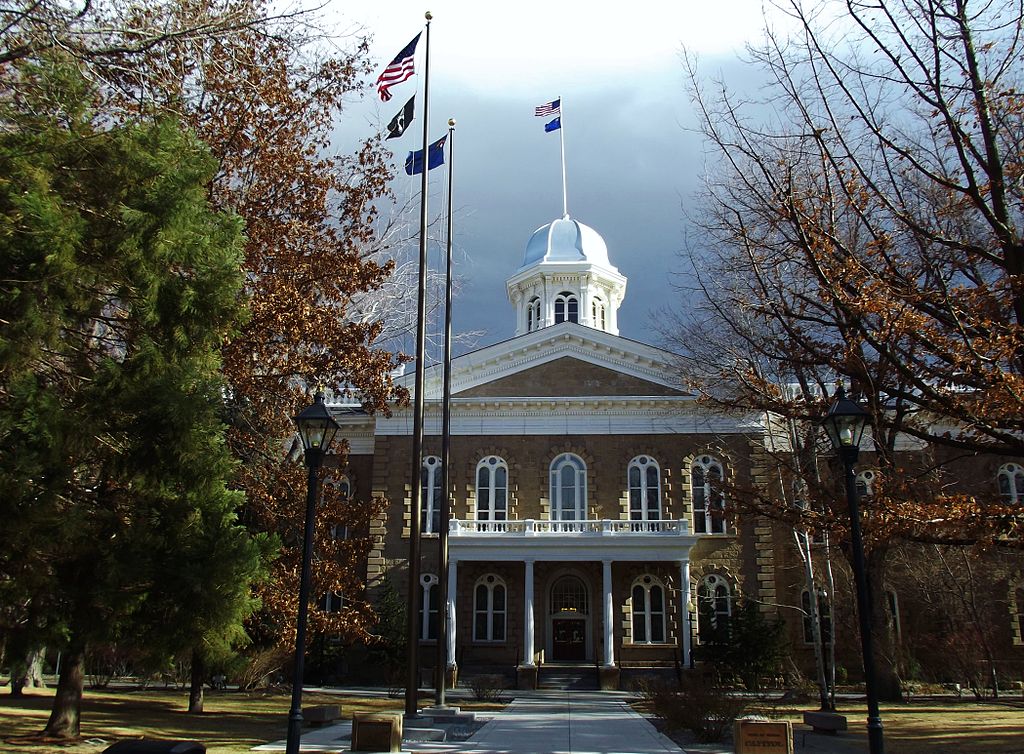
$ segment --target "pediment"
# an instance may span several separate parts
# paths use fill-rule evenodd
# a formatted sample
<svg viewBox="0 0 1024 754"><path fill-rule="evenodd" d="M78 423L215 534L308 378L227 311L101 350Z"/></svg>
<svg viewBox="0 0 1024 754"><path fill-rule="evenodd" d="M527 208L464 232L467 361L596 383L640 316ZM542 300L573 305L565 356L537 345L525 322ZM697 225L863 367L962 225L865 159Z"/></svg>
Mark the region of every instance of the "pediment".
<svg viewBox="0 0 1024 754"><path fill-rule="evenodd" d="M458 397L512 397L603 396L653 396L682 395L680 390L571 356L563 356L554 360L479 384L454 394Z"/></svg>
<svg viewBox="0 0 1024 754"><path fill-rule="evenodd" d="M491 345L453 359L451 379L453 396L465 397L600 396L685 396L690 394L680 383L674 354L652 346L588 327L566 322ZM443 370L439 364L427 369L425 376L425 399L432 400L441 397ZM414 373L408 371L400 381L411 390L414 385Z"/></svg>

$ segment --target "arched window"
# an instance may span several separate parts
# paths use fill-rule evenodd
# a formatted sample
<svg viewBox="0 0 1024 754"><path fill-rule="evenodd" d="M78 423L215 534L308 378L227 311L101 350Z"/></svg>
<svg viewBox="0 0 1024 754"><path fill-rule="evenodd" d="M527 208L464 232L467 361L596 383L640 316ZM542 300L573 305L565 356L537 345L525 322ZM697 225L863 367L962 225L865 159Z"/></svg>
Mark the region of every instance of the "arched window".
<svg viewBox="0 0 1024 754"><path fill-rule="evenodd" d="M428 456L423 461L421 473L421 533L437 533L440 528L440 507L442 499L441 480L441 462L439 458L434 456Z"/></svg>
<svg viewBox="0 0 1024 754"><path fill-rule="evenodd" d="M694 532L706 534L725 534L727 529L724 511L725 500L720 488L723 477L722 464L715 458L706 454L694 460L691 466Z"/></svg>
<svg viewBox="0 0 1024 754"><path fill-rule="evenodd" d="M886 602L886 617L892 630L892 635L896 638L897 642L901 641L901 626L898 597L894 590L888 589L885 590Z"/></svg>
<svg viewBox="0 0 1024 754"><path fill-rule="evenodd" d="M594 328L606 330L606 312L604 302L596 296L592 301L591 321Z"/></svg>
<svg viewBox="0 0 1024 754"><path fill-rule="evenodd" d="M552 587L550 613L555 614L566 612L587 615L589 612L586 586L579 577L571 575L566 575L559 578Z"/></svg>
<svg viewBox="0 0 1024 754"><path fill-rule="evenodd" d="M350 500L352 487L350 479L344 475L335 477L331 477L324 481L325 486L330 486L336 489L342 501L346 502ZM335 540L343 540L349 538L349 529L347 525L335 522L329 525L329 533L331 538Z"/></svg>
<svg viewBox="0 0 1024 754"><path fill-rule="evenodd" d="M858 495L862 497L869 496L874 494L874 487L877 477L877 473L873 470L868 469L858 473L856 477L856 488Z"/></svg>
<svg viewBox="0 0 1024 754"><path fill-rule="evenodd" d="M474 624L473 641L502 642L506 640L506 588L502 579L494 574L488 574L477 581L474 593Z"/></svg>
<svg viewBox="0 0 1024 754"><path fill-rule="evenodd" d="M632 635L632 643L664 643L666 639L666 621L665 590L662 584L651 575L645 575L634 582L631 595Z"/></svg>
<svg viewBox="0 0 1024 754"><path fill-rule="evenodd" d="M628 475L630 510L630 519L636 521L661 520L661 510L660 468L655 460L648 456L638 456L631 461L628 467Z"/></svg>
<svg viewBox="0 0 1024 754"><path fill-rule="evenodd" d="M697 595L698 635L704 641L709 641L717 634L727 631L732 607L732 597L728 581L723 576L712 574L703 578L698 586Z"/></svg>
<svg viewBox="0 0 1024 754"><path fill-rule="evenodd" d="M541 299L535 295L529 302L527 306L527 331L531 332L540 328L541 318Z"/></svg>
<svg viewBox="0 0 1024 754"><path fill-rule="evenodd" d="M567 321L579 323L579 304L576 296L568 292L564 292L557 295L554 302L555 324Z"/></svg>
<svg viewBox="0 0 1024 754"><path fill-rule="evenodd" d="M1013 643L1017 645L1024 645L1024 581L1019 581L1014 585L1012 594L1013 598L1011 608L1012 614L1014 621L1016 632Z"/></svg>
<svg viewBox="0 0 1024 754"><path fill-rule="evenodd" d="M421 640L428 641L436 640L438 636L438 617L439 581L437 576L433 574L423 574L420 579L421 587L423 592L418 613L418 624L420 628L419 635Z"/></svg>
<svg viewBox="0 0 1024 754"><path fill-rule="evenodd" d="M1000 467L998 474L998 482L999 492L1004 502L1009 503L1019 503L1024 502L1024 467L1011 463Z"/></svg>
<svg viewBox="0 0 1024 754"><path fill-rule="evenodd" d="M817 605L822 643L828 645L832 640L832 627L831 608L829 600L819 590ZM813 643L813 631L811 613L810 592L805 588L801 593L801 603L803 610L803 634L805 643Z"/></svg>
<svg viewBox="0 0 1024 754"><path fill-rule="evenodd" d="M507 519L507 505L508 471L506 462L498 456L489 456L478 462L476 480L476 520L481 521L503 521Z"/></svg>
<svg viewBox="0 0 1024 754"><path fill-rule="evenodd" d="M586 519L586 467L582 459L572 453L564 453L553 459L550 468L551 519L555 521L577 521Z"/></svg>
<svg viewBox="0 0 1024 754"><path fill-rule="evenodd" d="M325 613L340 613L344 604L344 599L342 593L336 591L332 591L322 596L318 603L318 608Z"/></svg>

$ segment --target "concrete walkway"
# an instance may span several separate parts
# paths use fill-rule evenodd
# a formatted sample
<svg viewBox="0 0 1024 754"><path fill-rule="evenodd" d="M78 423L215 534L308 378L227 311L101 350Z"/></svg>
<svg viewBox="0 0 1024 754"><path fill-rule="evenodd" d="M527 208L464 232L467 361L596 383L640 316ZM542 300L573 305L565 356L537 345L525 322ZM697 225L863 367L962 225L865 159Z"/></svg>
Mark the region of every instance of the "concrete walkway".
<svg viewBox="0 0 1024 754"><path fill-rule="evenodd" d="M632 710L624 697L617 695L576 692L551 692L543 696L519 697L491 722L483 727L473 738L454 750L466 754L485 754L539 752L554 754L658 754L683 751L670 740L658 732L649 722Z"/></svg>
<svg viewBox="0 0 1024 754"><path fill-rule="evenodd" d="M479 713L476 719L488 721L466 741L437 743L406 740L402 752L427 754L731 754L734 750L730 744L691 744L682 749L629 706L630 695L616 692L521 691L504 710L495 714ZM862 754L867 751L865 739L852 737L849 733L832 736L815 734L802 726L794 726L794 750L799 754ZM346 752L350 750L351 720L332 726L304 731L301 742L302 752ZM283 740L255 747L254 751L281 752L285 748ZM416 727L407 721L406 727Z"/></svg>

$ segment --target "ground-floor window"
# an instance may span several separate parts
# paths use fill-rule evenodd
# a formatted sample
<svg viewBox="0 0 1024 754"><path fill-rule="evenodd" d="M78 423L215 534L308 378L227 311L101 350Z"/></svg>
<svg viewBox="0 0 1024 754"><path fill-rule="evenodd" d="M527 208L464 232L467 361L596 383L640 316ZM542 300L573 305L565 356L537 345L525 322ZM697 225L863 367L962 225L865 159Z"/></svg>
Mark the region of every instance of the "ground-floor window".
<svg viewBox="0 0 1024 754"><path fill-rule="evenodd" d="M700 581L697 592L698 636L703 641L709 641L722 632L728 631L729 620L731 615L732 596L728 581L722 576L717 574L710 574Z"/></svg>
<svg viewBox="0 0 1024 754"><path fill-rule="evenodd" d="M822 644L830 644L832 640L832 625L831 608L829 600L819 592L817 603ZM806 589L801 592L802 609L804 613L803 622L804 643L813 643L813 629L811 611L810 593Z"/></svg>
<svg viewBox="0 0 1024 754"><path fill-rule="evenodd" d="M420 579L423 592L420 607L418 614L421 640L436 640L438 636L438 614L439 584L438 577L433 574L423 574Z"/></svg>
<svg viewBox="0 0 1024 754"><path fill-rule="evenodd" d="M632 635L632 643L662 643L666 642L665 599L665 591L663 585L650 575L645 575L634 582L631 595Z"/></svg>
<svg viewBox="0 0 1024 754"><path fill-rule="evenodd" d="M506 639L506 598L507 592L504 582L498 577L493 574L488 574L477 582L474 593L474 630L473 637L474 641L487 641L500 642Z"/></svg>

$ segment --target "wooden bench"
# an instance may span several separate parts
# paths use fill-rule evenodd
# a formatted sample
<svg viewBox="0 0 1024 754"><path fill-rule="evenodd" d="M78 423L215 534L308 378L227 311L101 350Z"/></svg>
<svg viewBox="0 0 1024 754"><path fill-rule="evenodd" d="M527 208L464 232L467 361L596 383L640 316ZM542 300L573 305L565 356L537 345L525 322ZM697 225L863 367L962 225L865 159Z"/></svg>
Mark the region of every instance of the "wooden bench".
<svg viewBox="0 0 1024 754"><path fill-rule="evenodd" d="M803 713L803 718L804 724L811 726L815 732L834 735L838 731L843 731L847 730L847 720L844 716L834 712L824 711L808 711Z"/></svg>
<svg viewBox="0 0 1024 754"><path fill-rule="evenodd" d="M333 722L341 718L341 707L338 705L317 705L303 708L302 713L304 721L312 726L322 726Z"/></svg>

